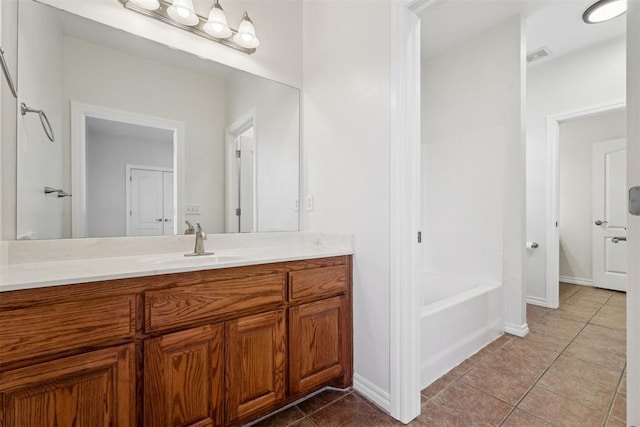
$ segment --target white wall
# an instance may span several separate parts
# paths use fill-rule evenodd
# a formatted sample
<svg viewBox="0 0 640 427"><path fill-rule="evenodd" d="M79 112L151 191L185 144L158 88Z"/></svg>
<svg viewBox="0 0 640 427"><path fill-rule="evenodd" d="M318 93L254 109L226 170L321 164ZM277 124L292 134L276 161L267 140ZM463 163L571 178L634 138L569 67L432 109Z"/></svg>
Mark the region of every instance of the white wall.
<svg viewBox="0 0 640 427"><path fill-rule="evenodd" d="M428 271L504 283L505 287L505 322L516 328L523 327L521 293L521 257L523 245L524 181L521 115L522 90L521 41L522 31L520 16L515 16L442 53L423 62L422 76L423 212L424 247L423 252L423 268Z"/></svg>
<svg viewBox="0 0 640 427"><path fill-rule="evenodd" d="M18 117L18 137L21 141L17 154L17 212L21 213L17 220L17 238L59 238L64 236L63 210L70 204L69 198L58 198L56 193L44 195L44 187L61 188L69 192L69 184L65 182L63 168L64 144L62 112L59 107L63 97L62 90L63 46L61 25L52 10L33 2L20 2L19 24L22 36L19 42L18 68L20 72L19 86L19 102L25 102L29 107L45 110L56 137L55 143L50 142L44 132L38 115L33 113Z"/></svg>
<svg viewBox="0 0 640 427"><path fill-rule="evenodd" d="M573 279L572 281L588 283L592 281L592 149L594 143L626 137L626 113L621 111L560 123L559 154L559 212L560 256L559 264L560 280Z"/></svg>
<svg viewBox="0 0 640 427"><path fill-rule="evenodd" d="M125 173L127 164L143 166L173 168L174 164L173 153L173 132L166 130L166 137L161 140L155 139L115 136L111 134L87 131L87 200L87 237L118 237L126 235L126 178ZM183 224L178 224L179 231Z"/></svg>
<svg viewBox="0 0 640 427"><path fill-rule="evenodd" d="M303 214L303 231L353 232L355 244L354 269L354 379L356 388L388 409L390 384L389 294L390 290L389 271L389 188L390 122L390 22L391 2L382 1L334 2L317 0L304 2L303 31L303 144L304 194L314 195L315 210Z"/></svg>
<svg viewBox="0 0 640 427"><path fill-rule="evenodd" d="M527 252L525 263L525 271L527 296L543 304L547 300L546 289L546 224L552 220L546 216L550 208L547 199L547 179L550 167L547 154L546 127L547 116L562 114L593 107L617 103L625 99L625 39L617 39L593 47L587 50L581 51L554 59L529 67L527 74L527 146L526 150L527 174L527 240L540 243L540 250Z"/></svg>
<svg viewBox="0 0 640 427"><path fill-rule="evenodd" d="M237 28L241 20L244 10L248 12L255 25L257 35L261 43L256 52L250 56L209 40L184 31L180 31L161 22L125 9L117 0L106 0L78 1L73 0L43 0L42 2L76 14L173 47L255 74L295 86L300 87L302 79L301 60L302 50L302 0L239 0L222 2L230 27ZM195 10L202 16L207 16L213 2L209 0L194 0Z"/></svg>
<svg viewBox="0 0 640 427"><path fill-rule="evenodd" d="M298 90L273 81L255 77L246 73L234 73L227 81L227 126L253 110L256 115L255 131L257 155L257 232L298 230L298 213L296 209L296 199L298 197L299 169L300 111L299 105L300 97Z"/></svg>
<svg viewBox="0 0 640 427"><path fill-rule="evenodd" d="M224 81L210 76L163 64L65 36L64 67L65 134L69 135L70 102L75 101L160 118L178 121L185 123L185 205L200 204L200 217L189 217L200 222L208 233L224 232L224 139L226 94ZM69 160L70 156L67 150L65 170L70 170Z"/></svg>
<svg viewBox="0 0 640 427"><path fill-rule="evenodd" d="M6 83L2 82L0 86L0 109L2 113L0 117L0 135L2 143L0 145L0 189L2 204L0 211L0 239L15 239L15 207L16 189L15 184L16 162L16 132L17 112L16 108L17 102ZM2 43L6 60L15 84L17 76L17 0L2 1L0 8L1 20L0 20ZM4 202L11 199L11 203Z"/></svg>

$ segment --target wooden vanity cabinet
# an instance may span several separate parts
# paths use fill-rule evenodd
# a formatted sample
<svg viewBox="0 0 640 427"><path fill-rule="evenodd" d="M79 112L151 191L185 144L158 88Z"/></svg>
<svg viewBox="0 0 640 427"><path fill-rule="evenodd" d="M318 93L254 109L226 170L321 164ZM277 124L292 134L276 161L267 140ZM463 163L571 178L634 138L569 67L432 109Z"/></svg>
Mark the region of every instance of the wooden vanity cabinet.
<svg viewBox="0 0 640 427"><path fill-rule="evenodd" d="M4 427L44 426L135 426L135 393L134 344L128 344L94 351L21 368L0 373L0 424Z"/></svg>
<svg viewBox="0 0 640 427"><path fill-rule="evenodd" d="M144 424L149 427L162 426L218 426L223 424L222 404L224 371L224 326L220 324L208 325L144 340Z"/></svg>
<svg viewBox="0 0 640 427"><path fill-rule="evenodd" d="M226 420L230 424L272 408L285 399L286 393L286 334L284 309L240 318L226 322Z"/></svg>
<svg viewBox="0 0 640 427"><path fill-rule="evenodd" d="M352 379L351 256L336 257L163 275L2 293L0 305L0 426L105 426L192 427L240 425L258 418L327 385L349 387Z"/></svg>

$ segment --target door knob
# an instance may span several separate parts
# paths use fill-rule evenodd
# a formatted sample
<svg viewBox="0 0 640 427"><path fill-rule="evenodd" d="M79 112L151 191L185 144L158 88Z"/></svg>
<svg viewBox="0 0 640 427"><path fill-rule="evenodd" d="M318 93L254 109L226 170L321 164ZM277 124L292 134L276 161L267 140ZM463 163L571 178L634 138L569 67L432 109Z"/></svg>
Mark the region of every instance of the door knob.
<svg viewBox="0 0 640 427"><path fill-rule="evenodd" d="M600 226L604 224L607 224L608 222L609 221L596 220L595 223L595 225Z"/></svg>
<svg viewBox="0 0 640 427"><path fill-rule="evenodd" d="M158 222L162 222L162 218L157 218L156 221Z"/></svg>

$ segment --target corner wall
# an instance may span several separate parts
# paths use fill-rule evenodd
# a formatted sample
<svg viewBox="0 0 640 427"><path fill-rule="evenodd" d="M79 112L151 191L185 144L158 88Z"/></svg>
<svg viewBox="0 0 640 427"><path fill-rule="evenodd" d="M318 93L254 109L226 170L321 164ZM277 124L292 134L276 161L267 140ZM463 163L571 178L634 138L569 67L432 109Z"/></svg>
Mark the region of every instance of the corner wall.
<svg viewBox="0 0 640 427"><path fill-rule="evenodd" d="M302 214L302 229L306 231L353 232L354 236L354 382L356 389L385 409L389 411L390 373L390 201L390 120L391 2L370 0L357 2L310 0L303 4L303 161L304 179L302 196L312 195L315 203L314 210Z"/></svg>

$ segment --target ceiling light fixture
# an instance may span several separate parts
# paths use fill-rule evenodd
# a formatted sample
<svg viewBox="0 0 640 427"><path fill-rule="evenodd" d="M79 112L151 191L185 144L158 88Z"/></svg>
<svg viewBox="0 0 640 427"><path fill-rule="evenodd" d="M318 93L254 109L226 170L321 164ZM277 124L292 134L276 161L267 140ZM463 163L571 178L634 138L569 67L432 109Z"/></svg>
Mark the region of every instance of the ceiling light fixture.
<svg viewBox="0 0 640 427"><path fill-rule="evenodd" d="M588 8L586 10L583 14L582 18L585 23L591 24L604 22L617 17L625 13L627 9L627 0L599 0Z"/></svg>
<svg viewBox="0 0 640 427"><path fill-rule="evenodd" d="M228 25L226 16L218 0L213 4L207 19L195 13L193 0L119 0L122 5L128 9L171 25L208 39L225 45L248 54L253 54L259 45L259 41L257 37L253 23L245 11L238 30L231 29Z"/></svg>

